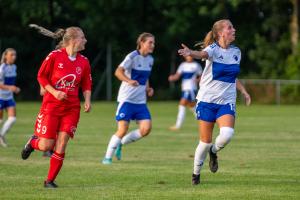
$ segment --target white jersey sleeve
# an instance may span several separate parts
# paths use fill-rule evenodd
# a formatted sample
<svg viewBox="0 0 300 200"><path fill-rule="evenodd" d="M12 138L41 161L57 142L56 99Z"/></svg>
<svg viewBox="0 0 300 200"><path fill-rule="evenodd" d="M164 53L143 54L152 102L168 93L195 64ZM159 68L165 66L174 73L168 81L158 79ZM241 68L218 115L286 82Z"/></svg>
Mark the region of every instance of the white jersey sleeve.
<svg viewBox="0 0 300 200"><path fill-rule="evenodd" d="M130 54L128 54L125 58L120 64L119 66L125 69L126 70L130 70L132 67L133 61Z"/></svg>
<svg viewBox="0 0 300 200"><path fill-rule="evenodd" d="M178 68L176 72L178 74L182 74L183 72L184 65L181 63Z"/></svg>
<svg viewBox="0 0 300 200"><path fill-rule="evenodd" d="M210 45L203 49L203 51L207 52L208 53L208 57L210 57L207 59L211 60L213 56L215 48L215 47L218 45L214 43Z"/></svg>

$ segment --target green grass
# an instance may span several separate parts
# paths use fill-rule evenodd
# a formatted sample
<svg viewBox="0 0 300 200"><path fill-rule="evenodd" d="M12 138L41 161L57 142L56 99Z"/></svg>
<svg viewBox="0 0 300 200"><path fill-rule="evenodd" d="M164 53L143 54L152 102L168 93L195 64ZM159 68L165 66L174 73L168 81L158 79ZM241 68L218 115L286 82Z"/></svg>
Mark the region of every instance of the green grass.
<svg viewBox="0 0 300 200"><path fill-rule="evenodd" d="M187 118L181 131L177 132L168 132L168 127L174 123L177 112L177 102L155 102L149 104L153 119L153 130L150 136L140 141L124 147L123 161L114 161L112 166L104 166L99 163L103 157L109 139L116 129L114 118L116 104L100 102L94 104L92 114L82 114L80 124L74 140L69 143L63 168L56 181L60 187L56 190L44 190L42 183L47 174L49 162L49 158L42 158L40 152L34 152L28 160L24 161L20 159L20 151L33 130L34 121L40 105L36 103L18 103L18 121L7 137L10 146L6 149L0 147L0 199L134 199L219 199L241 200L266 199L300 199L300 126L300 106L261 106L255 105L251 107L238 106L238 112L235 136L230 145L219 153L219 171L215 174L210 173L206 162L202 175L202 184L198 186L191 186L191 177L194 151L198 141L197 123L193 118L191 113L187 112ZM132 128L137 126L132 122ZM214 136L218 135L216 129Z"/></svg>

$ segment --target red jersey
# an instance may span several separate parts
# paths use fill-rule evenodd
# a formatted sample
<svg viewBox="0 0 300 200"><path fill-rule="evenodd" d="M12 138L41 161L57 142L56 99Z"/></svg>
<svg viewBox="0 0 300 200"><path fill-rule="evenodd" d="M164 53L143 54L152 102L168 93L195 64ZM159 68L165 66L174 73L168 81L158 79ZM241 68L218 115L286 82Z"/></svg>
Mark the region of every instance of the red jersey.
<svg viewBox="0 0 300 200"><path fill-rule="evenodd" d="M80 105L79 96L79 88L82 88L83 92L88 90L91 91L92 82L90 65L88 59L79 53L77 53L75 60L71 60L68 55L65 48L61 49L55 50L50 53L43 62L39 70L37 79L40 84L44 87L49 84L50 85L57 90L67 93L67 99L62 101L57 100L53 95L48 92L44 95L43 100L43 105L45 104L52 103L60 105Z"/></svg>

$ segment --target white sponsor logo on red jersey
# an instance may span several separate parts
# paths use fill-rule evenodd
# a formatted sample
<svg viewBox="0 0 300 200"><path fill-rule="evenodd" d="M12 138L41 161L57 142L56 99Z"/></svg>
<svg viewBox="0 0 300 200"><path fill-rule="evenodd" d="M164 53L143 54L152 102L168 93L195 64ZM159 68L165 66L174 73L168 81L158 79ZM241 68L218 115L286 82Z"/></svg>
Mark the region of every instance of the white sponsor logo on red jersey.
<svg viewBox="0 0 300 200"><path fill-rule="evenodd" d="M70 89L68 90L75 88L75 84L76 76L75 74L71 74L67 75L63 77L58 81L57 82L55 87L57 88L55 89Z"/></svg>

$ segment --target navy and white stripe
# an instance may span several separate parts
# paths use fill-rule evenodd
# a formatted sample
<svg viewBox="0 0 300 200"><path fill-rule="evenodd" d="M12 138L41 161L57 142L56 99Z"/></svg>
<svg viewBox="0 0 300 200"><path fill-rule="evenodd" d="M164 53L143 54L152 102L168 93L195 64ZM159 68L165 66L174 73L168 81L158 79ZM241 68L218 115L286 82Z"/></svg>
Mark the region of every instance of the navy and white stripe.
<svg viewBox="0 0 300 200"><path fill-rule="evenodd" d="M16 71L17 68L16 65L8 65L4 63L0 65L0 84L9 85L15 85L16 81L17 72ZM8 100L13 99L13 92L6 90L0 89L0 99L3 100Z"/></svg>
<svg viewBox="0 0 300 200"><path fill-rule="evenodd" d="M125 69L125 75L134 80L138 81L139 85L135 87L130 85L126 82L123 81L120 87L118 95L118 102L128 102L138 104L142 104L146 103L146 85L151 73L152 68L153 64L153 58L151 55L143 56L136 50L128 54L119 66Z"/></svg>
<svg viewBox="0 0 300 200"><path fill-rule="evenodd" d="M217 44L218 43L214 43L203 50L208 53L209 57L206 61L206 66L203 72L201 79L200 85L200 89L197 96L197 100L199 101L224 105L225 104L231 103L235 104L236 100L236 80L238 75L240 71L240 67L241 53L240 49L232 45L228 49L224 49Z"/></svg>
<svg viewBox="0 0 300 200"><path fill-rule="evenodd" d="M200 64L196 62L184 62L179 65L179 66L176 73L180 74L182 79L182 83L181 85L182 91L192 91L197 90L197 87L196 78L202 74L202 68Z"/></svg>

